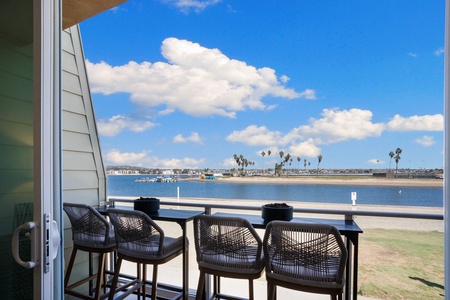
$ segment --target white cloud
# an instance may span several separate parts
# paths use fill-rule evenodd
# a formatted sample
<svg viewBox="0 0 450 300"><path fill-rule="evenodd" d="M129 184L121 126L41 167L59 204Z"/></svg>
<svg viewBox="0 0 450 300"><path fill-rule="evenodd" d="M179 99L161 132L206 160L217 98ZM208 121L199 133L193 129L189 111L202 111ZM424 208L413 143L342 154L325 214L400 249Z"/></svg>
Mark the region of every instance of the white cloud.
<svg viewBox="0 0 450 300"><path fill-rule="evenodd" d="M385 164L385 161L384 161L377 159L371 159L367 161L369 164L380 165Z"/></svg>
<svg viewBox="0 0 450 300"><path fill-rule="evenodd" d="M230 168L237 167L236 160L235 162L234 158L228 158L224 160L223 161L221 164L222 167L226 168Z"/></svg>
<svg viewBox="0 0 450 300"><path fill-rule="evenodd" d="M321 153L320 145L331 144L351 140L362 140L372 137L379 137L384 131L388 129L392 131L404 131L408 130L413 131L433 131L442 130L443 124L443 115L437 115L432 116L428 115L406 118L396 115L388 124L372 122L373 113L371 111L354 108L349 110L329 109L322 110L322 118L317 119L311 118L308 125L302 125L292 129L289 133L284 133L277 131L272 131L265 126L250 125L244 129L234 131L226 137L227 141L245 144L248 146L255 146L275 148L287 148L287 152L294 156L307 157L315 157ZM415 141L425 146L435 142L431 137L425 136Z"/></svg>
<svg viewBox="0 0 450 300"><path fill-rule="evenodd" d="M116 115L107 120L103 119L99 119L97 122L97 126L99 131L99 134L105 136L115 136L122 132L122 131L127 130L134 132L142 132L150 128L155 126L155 123L147 120L137 120L130 117L131 116Z"/></svg>
<svg viewBox="0 0 450 300"><path fill-rule="evenodd" d="M280 78L280 79L283 83L287 83L290 79L288 76L284 75L283 74Z"/></svg>
<svg viewBox="0 0 450 300"><path fill-rule="evenodd" d="M418 57L417 53L409 53L407 54L411 57L417 58Z"/></svg>
<svg viewBox="0 0 450 300"><path fill-rule="evenodd" d="M270 131L266 126L261 126L251 125L240 131L234 131L225 139L232 142L239 142L249 146L265 146L270 147L281 146L279 147L288 146L290 155L313 157L318 155L322 152L318 145L335 143L353 139L361 140L370 137L377 137L381 135L385 125L381 123L376 124L372 123L372 112L355 108L348 110L324 109L322 113L323 118L317 119L310 119L310 125L303 125L293 129L286 134L276 131Z"/></svg>
<svg viewBox="0 0 450 300"><path fill-rule="evenodd" d="M421 138L416 139L415 142L425 147L429 147L435 144L436 143L433 137L425 135Z"/></svg>
<svg viewBox="0 0 450 300"><path fill-rule="evenodd" d="M205 159L184 158L182 159L161 159L155 160L154 165L158 168L173 168L171 169L180 168L200 168L201 165L205 163Z"/></svg>
<svg viewBox="0 0 450 300"><path fill-rule="evenodd" d="M119 150L115 149L111 149L106 155L106 161L114 165L130 165L141 166L146 162L148 162L148 154L145 150L139 153L134 153L130 152L122 153Z"/></svg>
<svg viewBox="0 0 450 300"><path fill-rule="evenodd" d="M185 143L190 142L202 144L202 139L198 133L196 132L192 132L190 136L186 137L184 137L180 134L176 135L173 139L173 142L176 143Z"/></svg>
<svg viewBox="0 0 450 300"><path fill-rule="evenodd" d="M288 153L289 153L294 156L305 157L316 157L321 154L322 150L313 143L312 139L309 139L309 140L302 142L293 145L288 148Z"/></svg>
<svg viewBox="0 0 450 300"><path fill-rule="evenodd" d="M351 139L363 140L368 137L376 137L380 136L385 126L381 123L372 123L372 112L368 110L363 110L355 108L348 110L328 109L324 109L322 113L322 118L318 119L311 118L310 125L305 125L295 128L288 134L292 139L299 138L312 138L318 144L324 144L335 143Z"/></svg>
<svg viewBox="0 0 450 300"><path fill-rule="evenodd" d="M415 115L407 118L401 116L397 114L387 125L387 130L394 131L442 131L444 127L444 117L442 114L428 115L419 116Z"/></svg>
<svg viewBox="0 0 450 300"><path fill-rule="evenodd" d="M150 157L147 151L144 150L139 153L127 152L123 153L116 149L113 149L106 153L105 161L107 165L131 165L144 167L161 168L200 168L201 165L205 163L204 159L185 158L181 159L161 159L157 157Z"/></svg>
<svg viewBox="0 0 450 300"><path fill-rule="evenodd" d="M444 54L445 50L442 46L441 48L437 49L434 53L434 55L439 56L443 54Z"/></svg>
<svg viewBox="0 0 450 300"><path fill-rule="evenodd" d="M217 49L210 49L189 41L172 38L167 38L162 42L161 52L168 62L145 62L139 63L131 61L123 66L112 66L104 62L96 63L86 62L92 93L108 94L123 92L131 94L131 100L140 105L150 107L159 107L167 113L178 110L190 115L199 116L219 115L234 118L237 111L272 109L262 102L263 97L270 96L291 99L298 98L315 99L315 91L310 89L300 92L284 87L283 82L287 77L283 76L277 77L274 70L268 67L258 68L248 65L244 62L228 58Z"/></svg>
<svg viewBox="0 0 450 300"><path fill-rule="evenodd" d="M164 2L173 5L185 13L189 13L192 9L193 10L198 13L210 6L220 3L223 0L161 0Z"/></svg>
<svg viewBox="0 0 450 300"><path fill-rule="evenodd" d="M265 126L258 127L255 125L251 125L241 131L234 131L226 137L226 140L232 142L238 142L243 143L249 146L273 146L282 144L286 144L281 133L277 131L272 131L268 130Z"/></svg>

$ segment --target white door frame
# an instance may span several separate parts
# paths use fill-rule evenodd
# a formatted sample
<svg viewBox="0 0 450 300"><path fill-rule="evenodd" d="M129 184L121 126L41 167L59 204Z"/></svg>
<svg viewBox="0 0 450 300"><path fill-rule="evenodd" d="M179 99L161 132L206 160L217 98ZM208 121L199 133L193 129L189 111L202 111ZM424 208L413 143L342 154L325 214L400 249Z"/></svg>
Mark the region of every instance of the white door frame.
<svg viewBox="0 0 450 300"><path fill-rule="evenodd" d="M38 266L34 270L34 299L64 299L63 286L62 252L61 242L56 250L51 243L51 237L55 235L61 241L60 234L62 225L61 216L61 124L60 119L61 83L61 0L34 0L34 39L34 71L33 75L34 85L34 181L34 218L37 225L36 240ZM58 230L51 226L52 220L56 220ZM52 260L56 254L57 258Z"/></svg>

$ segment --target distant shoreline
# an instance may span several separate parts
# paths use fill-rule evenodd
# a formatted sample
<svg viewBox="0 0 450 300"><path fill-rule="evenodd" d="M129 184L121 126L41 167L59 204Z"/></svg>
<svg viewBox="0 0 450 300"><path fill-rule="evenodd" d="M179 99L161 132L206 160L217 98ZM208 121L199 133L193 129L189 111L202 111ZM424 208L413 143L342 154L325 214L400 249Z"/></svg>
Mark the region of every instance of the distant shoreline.
<svg viewBox="0 0 450 300"><path fill-rule="evenodd" d="M344 178L344 176L337 178L332 178L332 176L312 177L263 177L255 176L253 177L229 177L218 179L219 182L238 183L249 184L247 183L264 184L287 184L310 185L343 185L366 186L385 186L408 187L439 188L443 188L443 179L416 179L390 178L392 179L385 178L363 177L364 176L356 177L352 177Z"/></svg>

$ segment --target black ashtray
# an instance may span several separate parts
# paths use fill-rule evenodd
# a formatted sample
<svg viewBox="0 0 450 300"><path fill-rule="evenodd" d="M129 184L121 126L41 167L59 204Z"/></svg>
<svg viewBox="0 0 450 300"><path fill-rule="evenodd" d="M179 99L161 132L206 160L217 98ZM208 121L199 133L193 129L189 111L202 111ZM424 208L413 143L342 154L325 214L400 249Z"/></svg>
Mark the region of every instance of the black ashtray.
<svg viewBox="0 0 450 300"><path fill-rule="evenodd" d="M151 197L151 198L140 197L139 199L134 200L134 210L142 211L143 212L148 214L157 213L160 207L160 199L155 198Z"/></svg>
<svg viewBox="0 0 450 300"><path fill-rule="evenodd" d="M262 218L264 219L265 223L267 223L274 220L279 220L288 221L292 220L293 216L293 207L284 203L273 203L269 204L266 204L262 206Z"/></svg>

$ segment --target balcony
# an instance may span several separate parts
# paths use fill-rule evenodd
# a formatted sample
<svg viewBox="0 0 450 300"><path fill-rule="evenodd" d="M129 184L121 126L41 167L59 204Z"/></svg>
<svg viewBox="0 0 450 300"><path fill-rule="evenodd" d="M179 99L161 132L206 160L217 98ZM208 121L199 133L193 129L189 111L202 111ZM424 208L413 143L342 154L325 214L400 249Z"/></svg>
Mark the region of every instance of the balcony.
<svg viewBox="0 0 450 300"><path fill-rule="evenodd" d="M384 235L382 230L399 230L403 233L413 232L422 232L425 236L443 232L443 221L442 208L423 207L417 208L408 207L370 206L364 204L364 208L348 205L332 205L334 209L330 209L330 204L317 204L313 203L301 208L294 206L294 216L303 217L329 219L353 218L362 230L367 231L360 235L359 242L358 299L366 300L373 299L395 299L389 295L398 291L370 291L381 296L372 298L363 295L370 289L377 289L371 287L372 283L381 280L377 277L373 264L381 265L384 261L376 261L380 257L387 261L391 261L392 272L399 272L394 265L402 263L400 253L384 253L384 249L375 247L372 241L378 235ZM229 200L209 199L207 204L204 199L180 198L161 198L161 205L165 208L189 210L201 210L208 214L219 212L242 213L260 215L260 208L263 202L257 201L234 200L231 206ZM441 270L420 269L420 261L424 257L419 257L413 262L419 269L413 274L406 270L403 279L410 282L420 290L426 288L425 294L408 297L408 299L436 299L443 298L444 291L443 282L443 253L435 259L440 260ZM160 268L158 281L178 286L182 286L181 273L182 262L180 257ZM189 291L190 299L194 299L199 275L193 243L191 242L189 250ZM222 288L223 292L242 297L247 297L247 280L223 279ZM278 288L278 299L329 299L328 295L316 295ZM255 299L266 299L266 286L265 275L255 281ZM180 227L175 223L169 222L158 222L168 236L178 236L182 233ZM109 198L108 205L132 206L132 201L135 197ZM123 273L135 274L135 264L126 264L122 267ZM187 226L187 235L190 241L193 241L193 229L190 221ZM440 280L429 279L428 272L440 272ZM404 294L410 293L409 287L404 286ZM442 235L442 245L436 245L436 248L443 248L443 233ZM264 234L263 229L256 229L260 234ZM403 267L399 268L407 269L408 263ZM402 286L401 282L395 285ZM428 264L425 260L424 265Z"/></svg>

